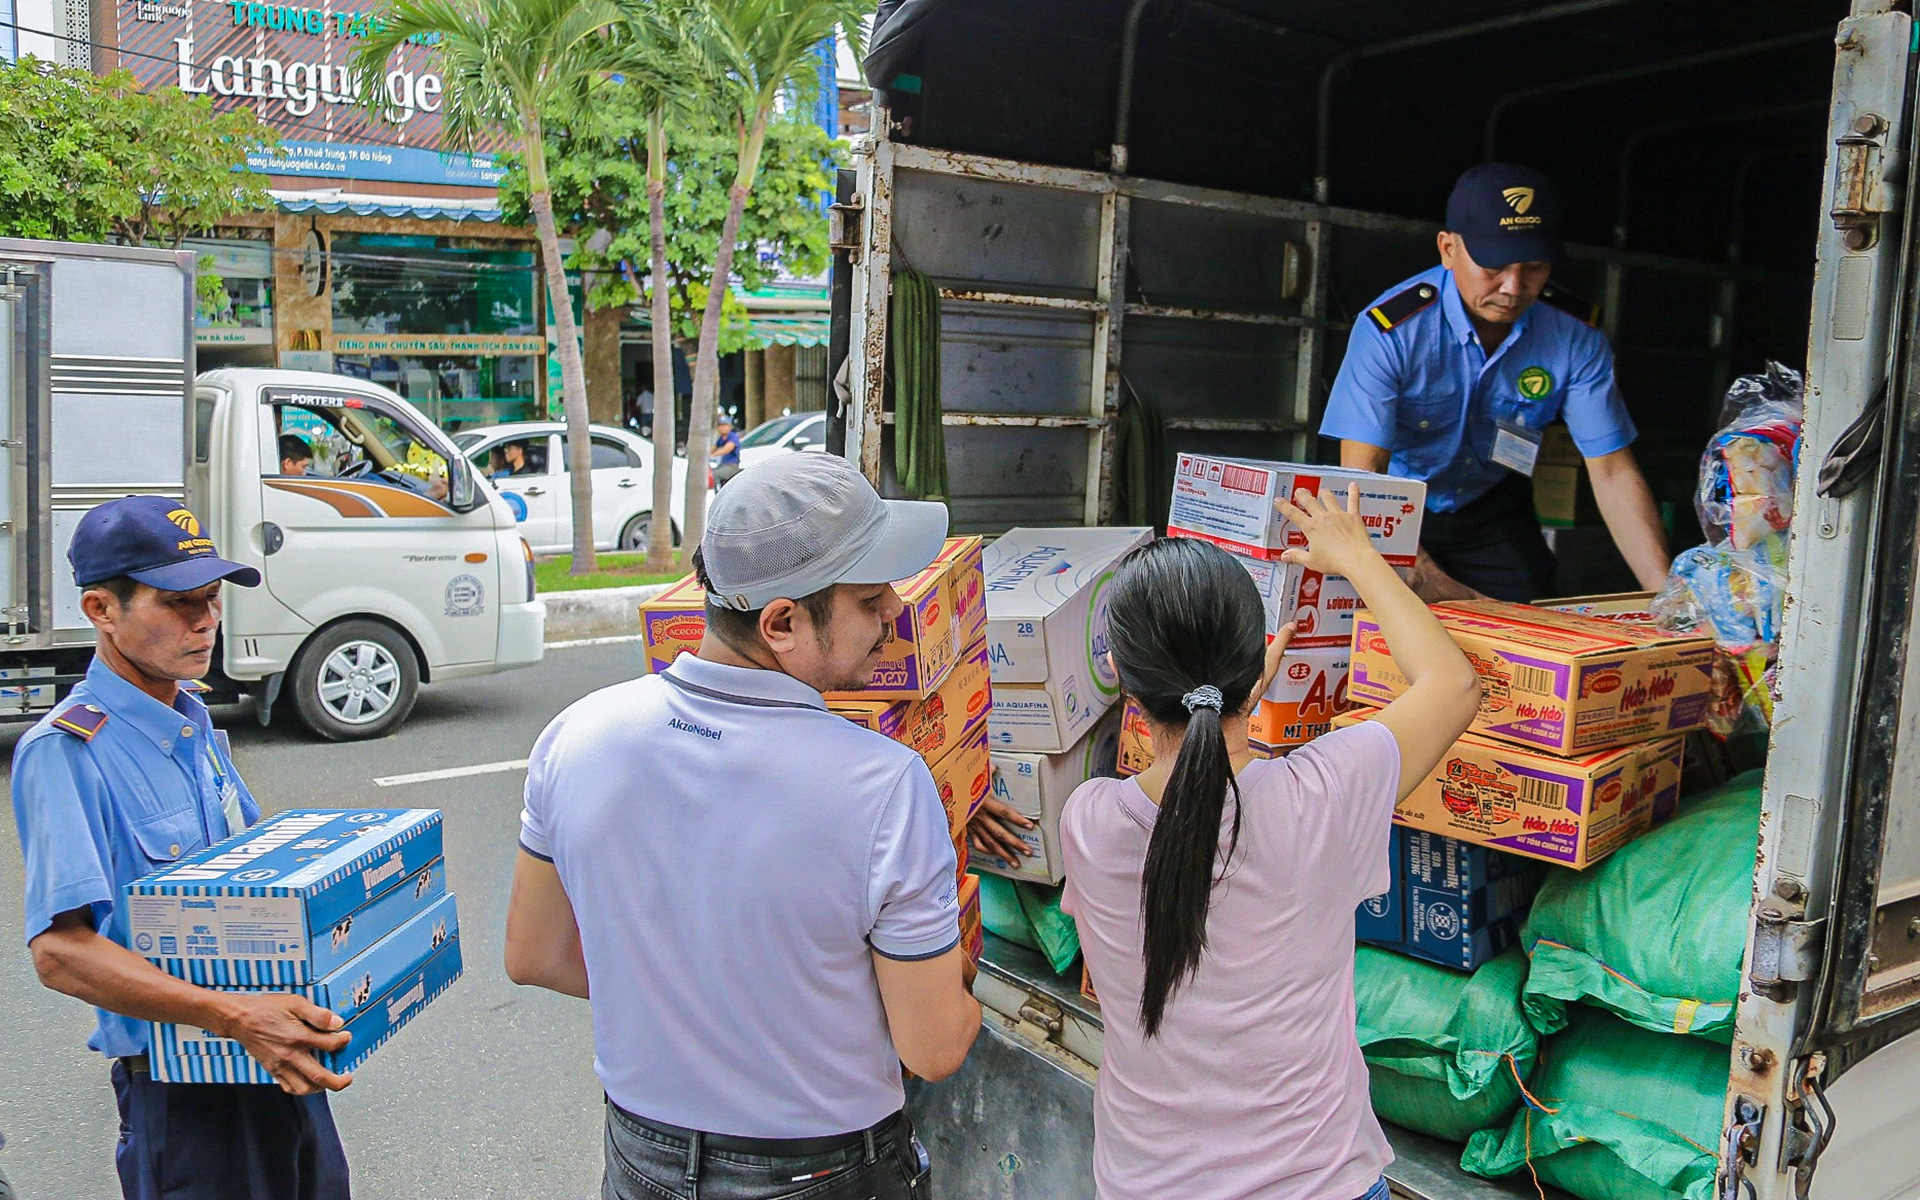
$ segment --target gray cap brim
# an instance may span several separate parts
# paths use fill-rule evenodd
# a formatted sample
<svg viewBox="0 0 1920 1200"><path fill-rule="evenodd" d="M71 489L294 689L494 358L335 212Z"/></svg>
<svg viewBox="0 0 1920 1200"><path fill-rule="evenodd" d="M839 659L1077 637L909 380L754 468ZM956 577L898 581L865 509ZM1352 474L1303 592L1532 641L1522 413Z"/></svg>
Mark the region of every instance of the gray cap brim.
<svg viewBox="0 0 1920 1200"><path fill-rule="evenodd" d="M887 524L874 543L858 560L841 573L837 582L856 584L889 583L906 579L928 567L943 549L949 525L949 512L944 504L922 501L885 500Z"/></svg>

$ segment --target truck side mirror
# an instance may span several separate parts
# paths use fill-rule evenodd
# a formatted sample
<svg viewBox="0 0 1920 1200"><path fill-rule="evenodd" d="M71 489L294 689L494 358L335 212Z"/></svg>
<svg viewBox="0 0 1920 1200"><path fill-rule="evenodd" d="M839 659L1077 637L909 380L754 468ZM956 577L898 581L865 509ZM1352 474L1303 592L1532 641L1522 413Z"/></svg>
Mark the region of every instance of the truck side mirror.
<svg viewBox="0 0 1920 1200"><path fill-rule="evenodd" d="M449 461L449 489L448 504L454 511L462 513L470 512L479 505L480 499L470 464L462 457L456 456Z"/></svg>

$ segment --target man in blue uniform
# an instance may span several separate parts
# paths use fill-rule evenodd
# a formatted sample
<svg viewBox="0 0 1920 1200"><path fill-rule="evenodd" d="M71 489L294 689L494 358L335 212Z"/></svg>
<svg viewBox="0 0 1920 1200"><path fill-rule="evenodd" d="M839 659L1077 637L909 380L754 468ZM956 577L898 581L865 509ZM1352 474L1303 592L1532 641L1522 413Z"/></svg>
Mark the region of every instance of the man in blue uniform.
<svg viewBox="0 0 1920 1200"><path fill-rule="evenodd" d="M1437 236L1441 265L1400 283L1377 299L1356 323L1323 420L1321 435L1341 440L1341 464L1426 481L1429 492L1414 587L1428 600L1475 595L1523 602L1554 594L1554 563L1534 513L1531 479L1543 429L1563 419L1586 463L1596 500L1618 548L1644 588L1659 589L1671 561L1657 507L1629 448L1637 434L1615 382L1611 348L1586 311L1548 286L1552 264L1561 257L1559 197L1550 179L1523 167L1496 163L1474 167L1461 175L1448 202L1446 229Z"/></svg>
<svg viewBox="0 0 1920 1200"><path fill-rule="evenodd" d="M217 992L173 978L129 949L123 886L250 825L260 815L203 703L183 686L209 670L225 584L258 586L258 570L220 558L191 511L162 496L131 496L93 508L77 525L69 553L83 611L96 630L96 652L83 683L18 742L13 761L12 800L25 861L25 928L34 966L43 985L94 1005L98 1024L87 1046L109 1058L121 1123L115 1163L128 1200L346 1200L348 1167L322 1090L347 1087L349 1077L326 1072L310 1052L346 1045L340 1017L294 994ZM237 1039L275 1075L281 1086L155 1083L148 1070L148 1021L185 1023Z"/></svg>

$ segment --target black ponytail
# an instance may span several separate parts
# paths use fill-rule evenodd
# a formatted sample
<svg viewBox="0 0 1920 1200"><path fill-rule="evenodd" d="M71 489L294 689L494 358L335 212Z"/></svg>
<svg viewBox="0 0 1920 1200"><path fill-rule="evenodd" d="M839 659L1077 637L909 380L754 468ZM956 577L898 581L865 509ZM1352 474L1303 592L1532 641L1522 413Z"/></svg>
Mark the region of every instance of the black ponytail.
<svg viewBox="0 0 1920 1200"><path fill-rule="evenodd" d="M1223 715L1243 711L1264 670L1264 614L1259 594L1246 570L1229 555L1208 543L1179 538L1159 540L1131 553L1116 574L1108 598L1108 641L1122 687L1158 725L1187 727L1153 826L1143 872L1144 980L1140 1015L1146 1036L1156 1036L1170 999L1197 968L1206 945L1206 924L1228 794L1234 801L1226 858L1230 861L1240 833L1239 793L1222 727Z"/></svg>

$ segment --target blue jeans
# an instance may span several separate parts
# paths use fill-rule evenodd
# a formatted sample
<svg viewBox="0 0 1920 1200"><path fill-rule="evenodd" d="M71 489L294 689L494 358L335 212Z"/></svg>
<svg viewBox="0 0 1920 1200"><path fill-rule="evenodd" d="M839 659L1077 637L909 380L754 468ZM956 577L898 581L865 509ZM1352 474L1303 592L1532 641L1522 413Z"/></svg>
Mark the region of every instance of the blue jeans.
<svg viewBox="0 0 1920 1200"><path fill-rule="evenodd" d="M904 1113L863 1141L845 1149L800 1157L736 1153L691 1145L690 1140L637 1120L609 1101L606 1108L605 1161L601 1200L930 1200L931 1166Z"/></svg>
<svg viewBox="0 0 1920 1200"><path fill-rule="evenodd" d="M1375 1186L1356 1200L1391 1200L1387 1182L1382 1178Z"/></svg>

